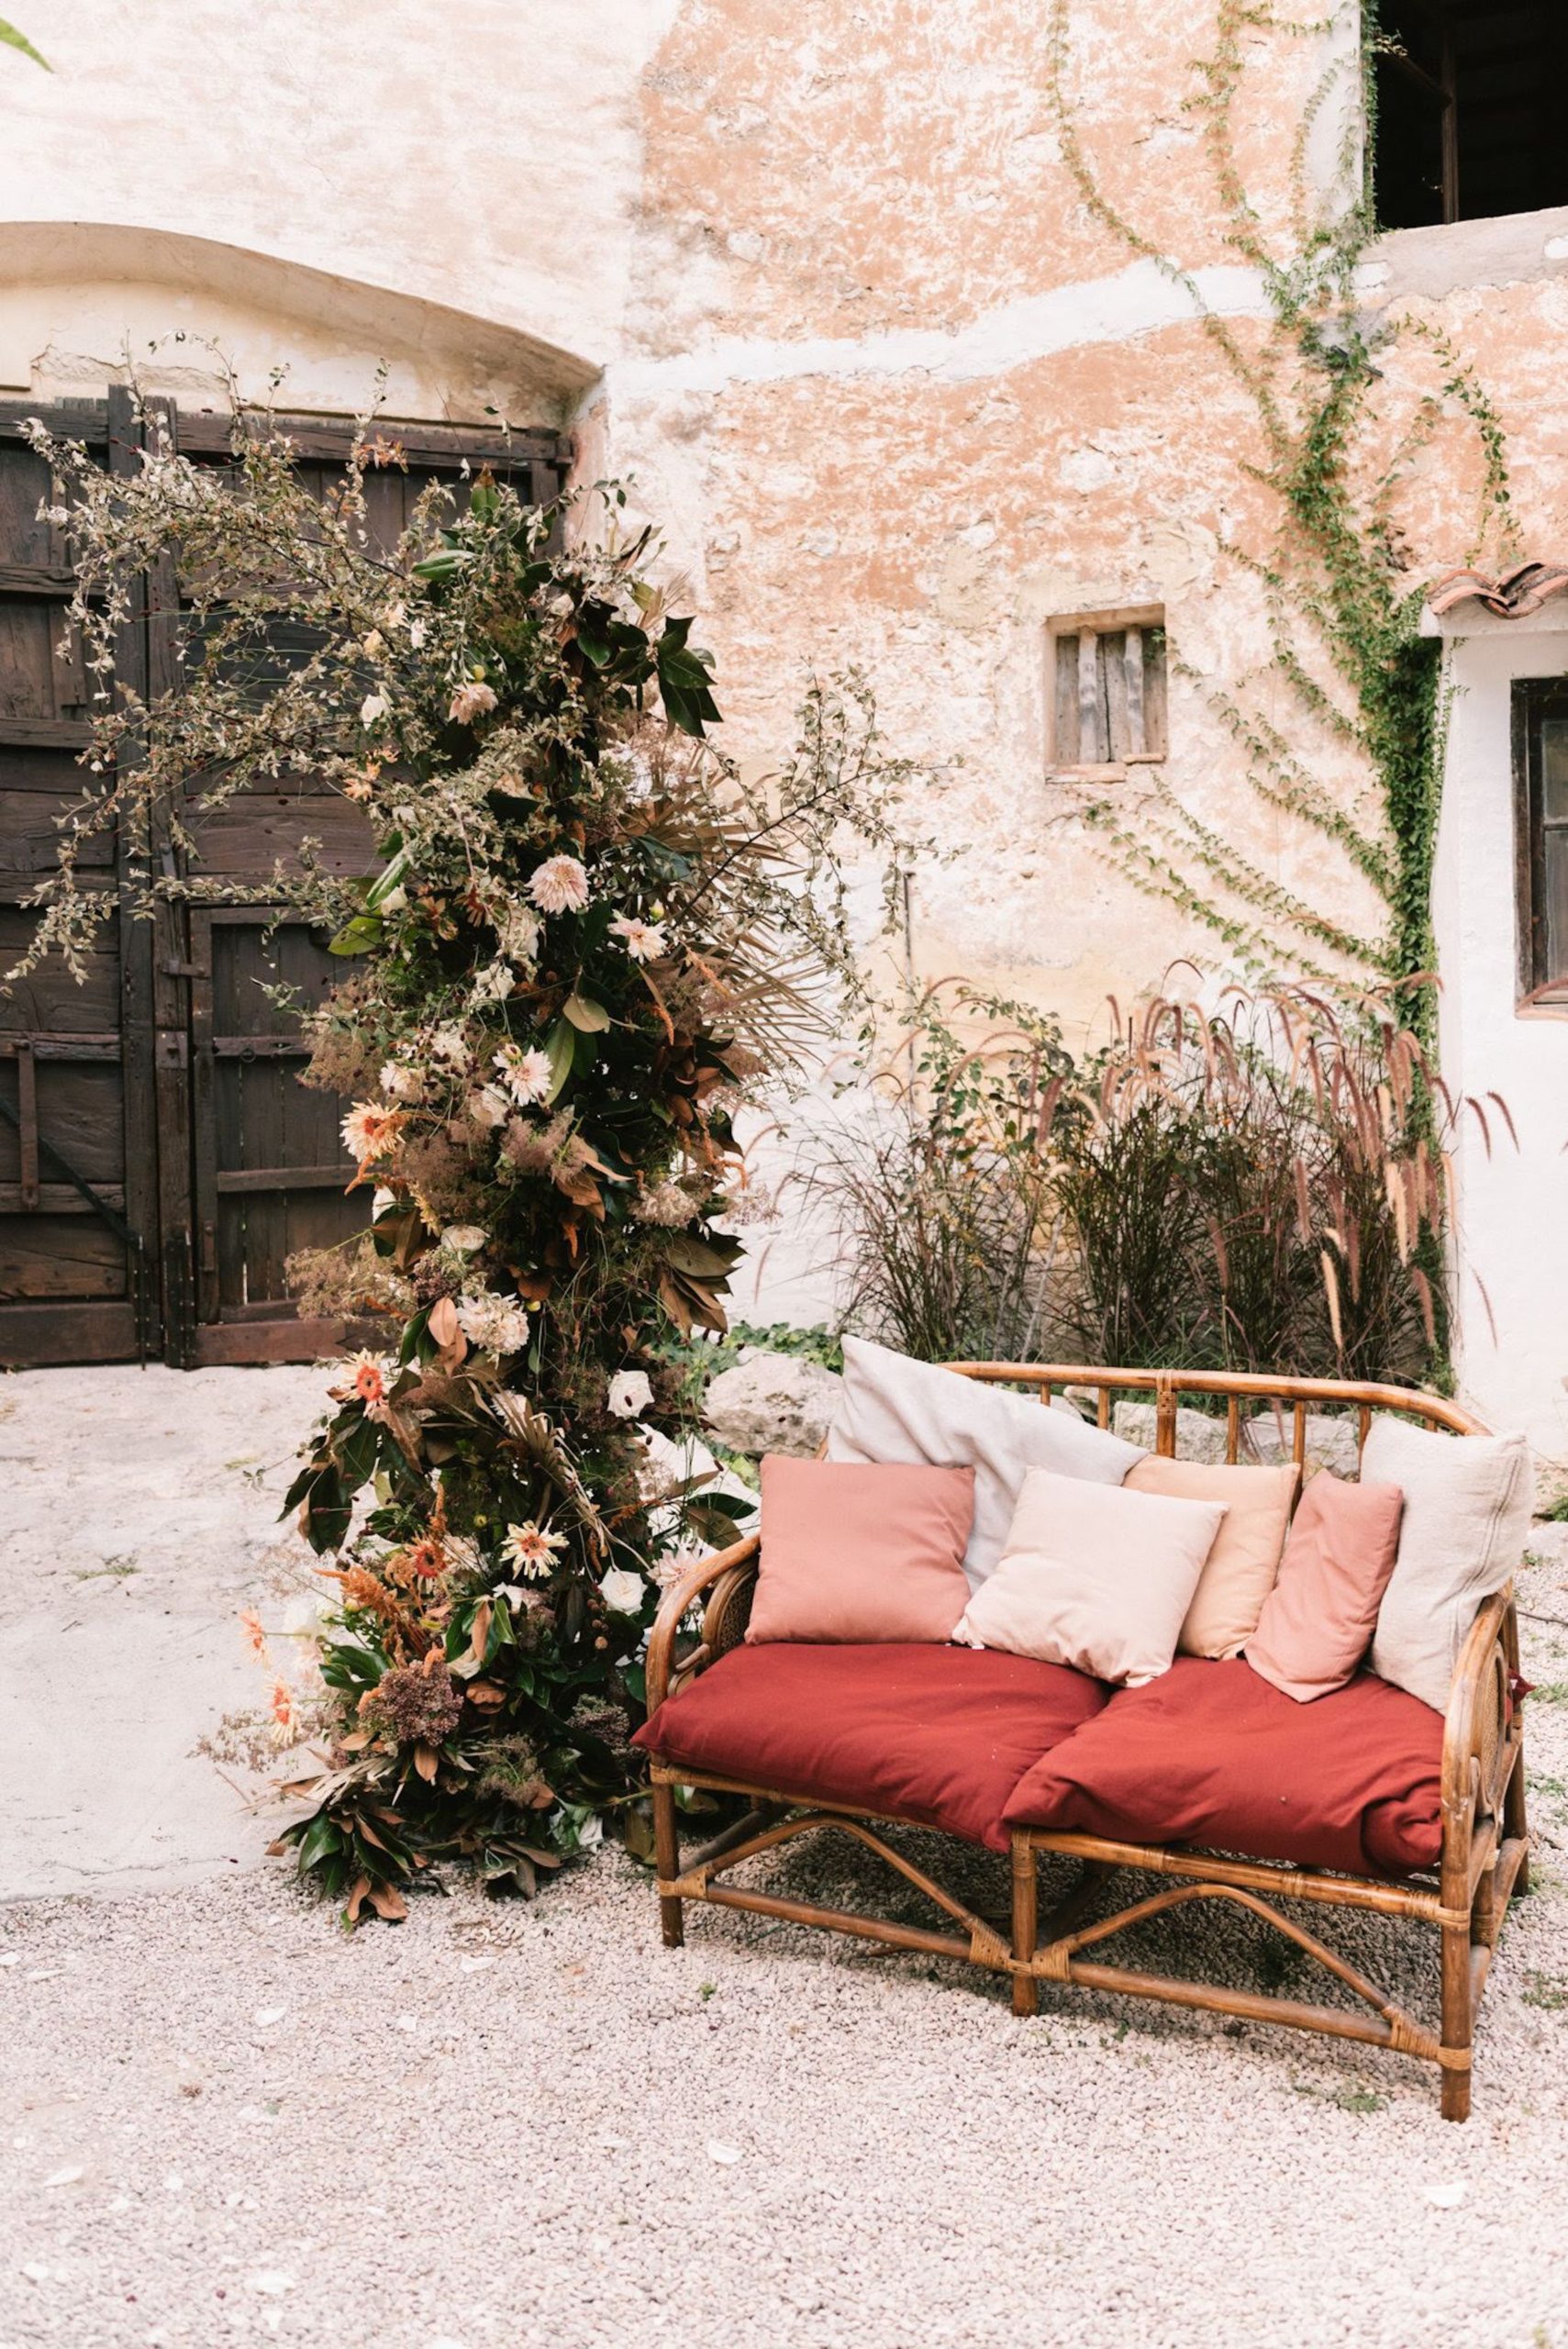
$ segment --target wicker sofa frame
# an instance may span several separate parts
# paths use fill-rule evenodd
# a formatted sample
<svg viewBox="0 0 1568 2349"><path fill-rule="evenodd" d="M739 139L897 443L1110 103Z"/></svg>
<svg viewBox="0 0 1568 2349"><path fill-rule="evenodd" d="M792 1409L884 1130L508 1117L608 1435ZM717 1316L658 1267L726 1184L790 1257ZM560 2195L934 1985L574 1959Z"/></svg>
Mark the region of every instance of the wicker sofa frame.
<svg viewBox="0 0 1568 2349"><path fill-rule="evenodd" d="M1359 2042L1422 2058L1440 2067L1443 2117L1468 2117L1475 2017L1510 1898L1529 1889L1517 1619L1511 1588L1481 1605L1462 1653L1446 1714L1441 1774L1442 1848L1437 1869L1394 1882L1169 1848L1031 1829L1011 1836L1011 1929L974 1912L886 1841L884 1815L805 1800L788 1789L706 1776L651 1756L657 1884L664 1943L681 1945L685 1901L699 1900L969 1963L1010 1976L1015 2013L1035 2012L1040 1981L1131 1995ZM1225 1398L1227 1461L1237 1462L1256 1405L1289 1414L1292 1455L1305 1464L1309 1409L1356 1411L1358 1458L1374 1411L1394 1411L1457 1434L1485 1432L1464 1410L1433 1394L1371 1385L1203 1373L962 1363L951 1367L972 1377L1035 1389L1045 1405L1062 1388L1093 1392L1103 1428L1118 1394L1153 1398L1156 1453L1175 1457L1181 1395ZM1230 1900L1262 1919L1338 1979L1360 2005L1320 2005L1101 1964L1092 1954L1115 1933L1164 1910L1205 1899ZM758 1891L723 1880L743 1860L822 1829L847 1834L874 1853L944 1912L951 1930L938 1931ZM754 1586L760 1541L755 1535L699 1564L666 1596L651 1633L647 1662L649 1711L742 1640ZM1281 1900L1405 1918L1439 1933L1440 2026L1434 2034L1325 1943L1273 1905ZM681 1856L677 1786L748 1798L746 1813L698 1849ZM1039 1854L1062 1854L1084 1864L1073 1891L1045 1917L1038 1909ZM1130 1904L1101 1914L1111 1880L1123 1869L1173 1880ZM700 1603L700 1638L678 1653L681 1626Z"/></svg>

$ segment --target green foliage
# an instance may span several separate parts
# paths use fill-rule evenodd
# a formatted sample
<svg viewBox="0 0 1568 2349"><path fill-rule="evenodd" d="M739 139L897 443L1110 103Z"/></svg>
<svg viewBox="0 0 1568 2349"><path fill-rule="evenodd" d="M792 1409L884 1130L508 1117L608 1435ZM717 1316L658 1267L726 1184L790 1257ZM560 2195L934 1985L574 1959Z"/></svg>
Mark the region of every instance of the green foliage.
<svg viewBox="0 0 1568 2349"><path fill-rule="evenodd" d="M371 1231L345 1252L345 1279L361 1309L386 1315L385 1345L344 1365L287 1501L338 1592L318 1657L332 1727L315 1810L283 1839L352 1919L401 1913L405 1887L438 1860L467 1861L490 1887L527 1892L608 1825L639 1853L649 1841L636 1729L647 1632L684 1544L728 1542L740 1502L695 1487L680 1464L693 1399L676 1352L726 1332L725 1293L742 1243L723 1223L741 1171L734 1112L839 1030L861 997L838 840L903 856L892 808L908 771L879 750L869 693L857 677L810 687L796 747L778 774L749 785L713 745L712 664L649 575L656 544L621 528L622 494L600 484L598 537L481 476L464 510L429 492L390 555L370 542L364 474L396 452L362 433L345 478L319 501L265 419L238 414L229 473L155 449L140 473L111 484L80 447L37 436L54 470L81 584L72 608L95 674L108 677L129 578L173 559L187 589L173 653L183 688L147 703L123 689L95 723L90 790L66 829L28 967L52 949L79 967L103 906L86 841L144 817L149 797L206 811L261 782L309 768L365 810L379 851L374 873L345 879L309 861L266 887L328 929L344 976L310 1024L309 1081L351 1097L343 1137L377 1203ZM221 892L179 873L148 879L127 901ZM301 1274L321 1294L320 1251Z"/></svg>
<svg viewBox="0 0 1568 2349"><path fill-rule="evenodd" d="M1102 798L1087 813L1108 853L1129 880L1210 932L1242 970L1394 985L1399 1019L1429 1049L1436 1042L1430 891L1444 729L1438 646L1418 633L1424 598L1395 508L1412 462L1443 435L1469 434L1480 458L1481 491L1473 556L1490 534L1507 545L1512 529L1503 429L1471 366L1431 328L1398 320L1369 337L1357 313L1353 274L1376 228L1370 198L1370 147L1375 126L1373 61L1386 43L1371 0L1363 12L1361 71L1334 189L1315 201L1307 188L1307 144L1348 67L1328 69L1296 128L1289 228L1267 231L1239 165L1232 124L1250 72L1284 44L1322 38L1327 22L1300 23L1255 0L1215 0L1211 45L1195 62L1189 109L1201 128L1226 244L1261 274L1272 324L1256 340L1210 311L1195 275L1168 257L1104 193L1070 103L1071 0L1051 0L1051 93L1067 165L1095 217L1184 289L1223 364L1255 409L1260 455L1237 459L1245 476L1273 493L1278 527L1264 547L1230 543L1224 551L1264 592L1273 653L1268 674L1291 689L1299 722L1287 732L1269 715L1265 693L1218 688L1176 661L1247 755L1251 785L1266 804L1333 846L1385 907L1380 934L1364 937L1264 873L1160 781L1136 816ZM1314 770L1314 755L1351 749L1378 782L1382 824L1368 829ZM1402 348L1410 361L1395 384L1394 357Z"/></svg>

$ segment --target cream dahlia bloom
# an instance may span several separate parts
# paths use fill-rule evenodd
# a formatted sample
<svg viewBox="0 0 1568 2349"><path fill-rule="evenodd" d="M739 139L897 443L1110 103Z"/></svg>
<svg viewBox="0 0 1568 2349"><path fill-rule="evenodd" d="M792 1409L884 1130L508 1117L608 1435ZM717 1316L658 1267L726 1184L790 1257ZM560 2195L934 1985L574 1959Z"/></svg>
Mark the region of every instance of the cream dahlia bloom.
<svg viewBox="0 0 1568 2349"><path fill-rule="evenodd" d="M529 1323L527 1312L516 1302L489 1290L463 1296L457 1306L457 1319L465 1337L477 1350L501 1357L519 1353L528 1341Z"/></svg>
<svg viewBox="0 0 1568 2349"><path fill-rule="evenodd" d="M582 911L589 902L590 889L586 870L577 858L564 853L550 857L532 874L527 889L535 905L546 914Z"/></svg>

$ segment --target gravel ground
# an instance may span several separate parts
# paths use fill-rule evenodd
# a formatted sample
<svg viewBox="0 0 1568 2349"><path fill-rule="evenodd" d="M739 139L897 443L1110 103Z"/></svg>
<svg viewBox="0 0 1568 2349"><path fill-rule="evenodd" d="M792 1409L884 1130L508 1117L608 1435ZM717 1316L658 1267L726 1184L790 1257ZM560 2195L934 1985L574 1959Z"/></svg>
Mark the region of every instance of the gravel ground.
<svg viewBox="0 0 1568 2349"><path fill-rule="evenodd" d="M911 2349L914 2343L1129 2349L1356 2343L1377 2349L1568 2349L1568 1543L1551 1529L1525 1582L1538 1891L1514 1909L1482 2019L1473 2122L1441 2123L1432 2068L1333 2043L1046 1989L1038 2021L1015 2021L999 1982L761 1920L693 1908L684 1951L662 1950L648 1881L615 1851L577 1868L531 1907L488 1904L462 1884L417 1901L407 1924L347 1936L278 1863L120 1893L18 1900L0 1909L0 2349L208 2349L236 2336L358 2349L595 2349L641 2337L718 2349L760 2336L788 2349ZM1295 1989L1264 1930L1217 1909L1146 1929L1142 1946L1169 1965ZM1436 1942L1372 1919L1333 1923L1329 1936L1422 2012L1432 2012ZM822 1839L752 1868L755 1877L838 1899L888 1898L874 1861ZM960 1885L995 1910L1006 1901L1000 1865L975 1855ZM26 1776L10 1779L12 1813L28 1810Z"/></svg>

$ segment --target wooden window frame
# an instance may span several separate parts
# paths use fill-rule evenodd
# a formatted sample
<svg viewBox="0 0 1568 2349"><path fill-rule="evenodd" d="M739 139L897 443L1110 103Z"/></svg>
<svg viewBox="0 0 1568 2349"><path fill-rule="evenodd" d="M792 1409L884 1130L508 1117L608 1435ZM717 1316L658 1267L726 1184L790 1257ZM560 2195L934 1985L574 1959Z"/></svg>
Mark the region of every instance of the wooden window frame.
<svg viewBox="0 0 1568 2349"><path fill-rule="evenodd" d="M1129 631L1166 633L1166 616L1163 605L1145 604L1053 615L1047 623L1046 661L1047 761L1051 780L1077 782L1124 782L1135 768L1163 764L1169 754L1168 686L1169 666L1167 659L1164 675L1166 697L1164 736L1156 746L1129 753L1125 760L1096 763L1064 758L1058 732L1058 684L1062 640L1078 638L1081 666L1084 640Z"/></svg>
<svg viewBox="0 0 1568 2349"><path fill-rule="evenodd" d="M1568 674L1514 680L1512 690L1512 761L1514 776L1518 1016L1568 1017L1568 938L1559 942L1559 968L1554 971L1547 930L1545 851L1545 781L1541 765L1541 724L1548 717L1568 720Z"/></svg>

